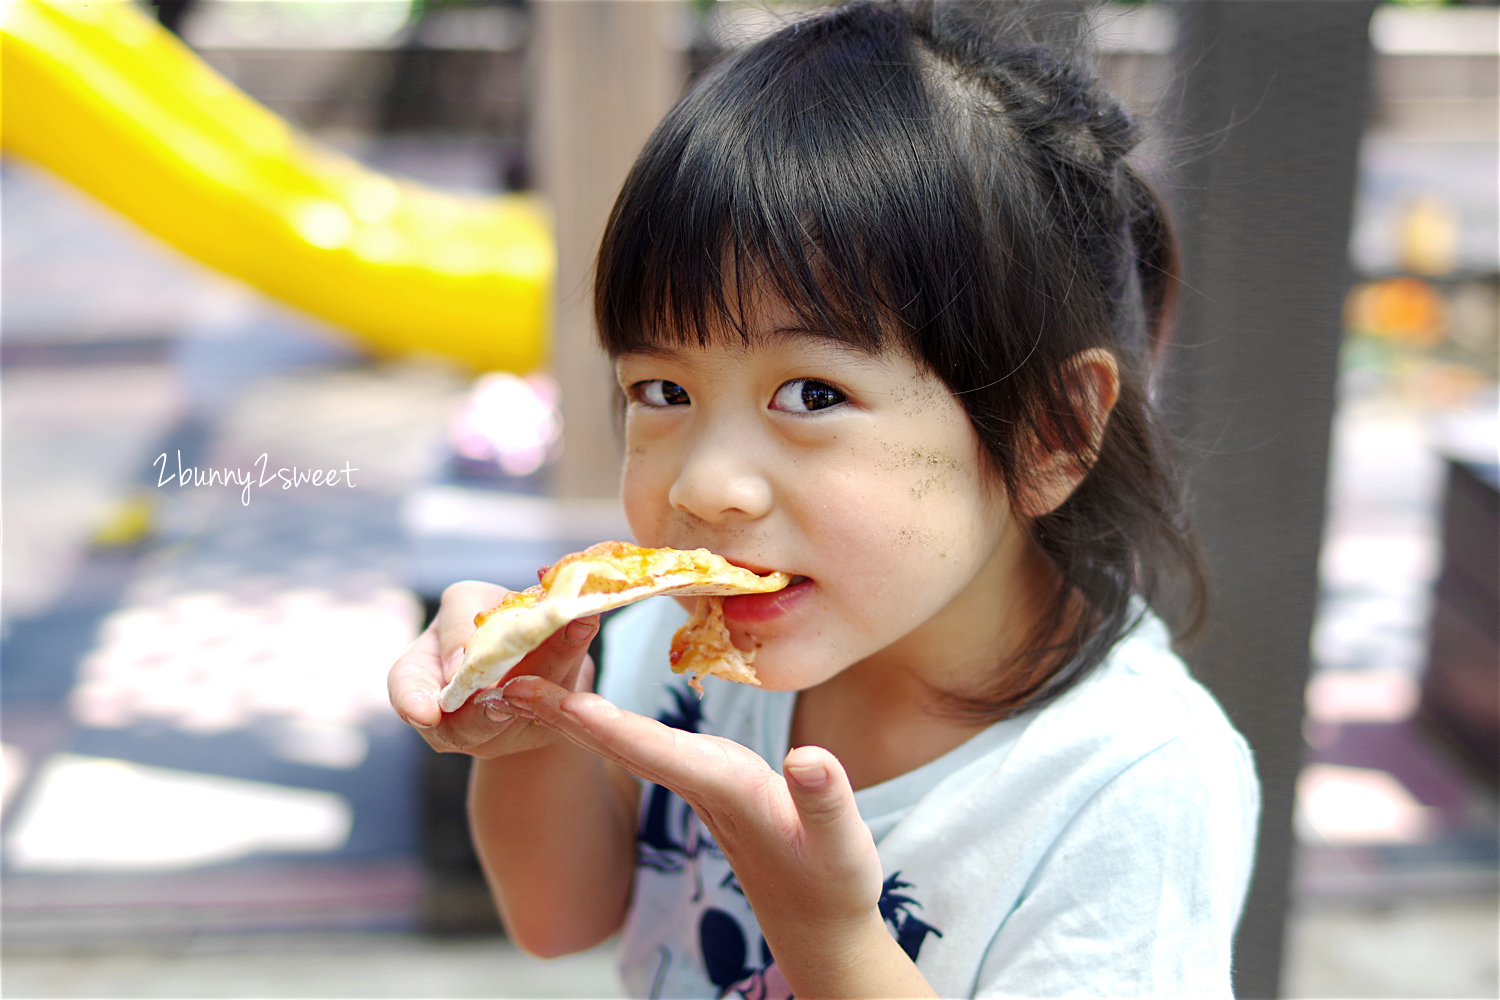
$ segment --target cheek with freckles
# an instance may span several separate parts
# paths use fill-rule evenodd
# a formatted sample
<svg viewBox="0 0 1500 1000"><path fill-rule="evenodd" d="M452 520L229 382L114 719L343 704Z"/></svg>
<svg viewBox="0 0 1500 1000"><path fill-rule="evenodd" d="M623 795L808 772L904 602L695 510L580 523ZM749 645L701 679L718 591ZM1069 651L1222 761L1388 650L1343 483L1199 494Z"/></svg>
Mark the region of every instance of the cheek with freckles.
<svg viewBox="0 0 1500 1000"><path fill-rule="evenodd" d="M998 510L991 493L976 476L961 474L961 466L944 452L933 466L943 470L942 487L915 497L910 487L912 462L880 471L873 462L863 464L864 474L825 478L819 489L804 493L793 517L801 526L806 545L806 562L798 568L814 576L818 584L815 609L797 630L781 632L773 628L758 636L748 629L735 637L743 647L762 646L755 665L766 686L775 690L808 686L900 639L940 610L966 585L994 548L1002 526L1003 512Z"/></svg>
<svg viewBox="0 0 1500 1000"><path fill-rule="evenodd" d="M820 527L844 551L857 551L876 558L920 561L925 557L947 558L950 553L976 544L995 514L994 491L986 488L977 472L979 463L976 449L960 450L968 442L956 433L958 447L918 442L883 442L861 457L860 464L845 477L837 500L826 504Z"/></svg>
<svg viewBox="0 0 1500 1000"><path fill-rule="evenodd" d="M670 468L660 459L654 459L641 448L641 453L627 456L622 476L621 499L626 517L638 544L649 546L661 546L665 523L672 511L667 496L671 483Z"/></svg>

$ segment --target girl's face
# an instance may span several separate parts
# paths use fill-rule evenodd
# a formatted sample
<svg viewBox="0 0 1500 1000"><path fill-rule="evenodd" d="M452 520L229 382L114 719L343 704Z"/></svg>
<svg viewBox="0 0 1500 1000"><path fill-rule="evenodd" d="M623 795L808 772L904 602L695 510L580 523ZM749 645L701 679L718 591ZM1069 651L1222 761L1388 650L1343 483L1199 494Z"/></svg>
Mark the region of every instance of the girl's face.
<svg viewBox="0 0 1500 1000"><path fill-rule="evenodd" d="M754 668L768 690L801 690L821 683L855 663L879 661L941 681L944 671L996 663L996 619L1025 559L1026 542L1002 489L981 458L981 445L963 409L941 381L898 352L873 355L795 330L790 310L758 309L749 345L671 347L621 356L616 371L628 402L622 500L640 545L709 549L759 573L779 569L795 576L781 593L727 598L723 608L736 646L759 649Z"/></svg>

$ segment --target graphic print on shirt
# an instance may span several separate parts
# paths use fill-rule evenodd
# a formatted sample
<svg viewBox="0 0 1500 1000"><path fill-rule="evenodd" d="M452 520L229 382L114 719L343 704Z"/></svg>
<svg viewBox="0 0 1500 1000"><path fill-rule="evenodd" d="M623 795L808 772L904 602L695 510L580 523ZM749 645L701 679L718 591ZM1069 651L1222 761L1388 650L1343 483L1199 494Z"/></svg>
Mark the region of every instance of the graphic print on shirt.
<svg viewBox="0 0 1500 1000"><path fill-rule="evenodd" d="M637 866L666 874L681 872L687 863L704 851L720 856L717 845L703 833L695 815L683 800L661 785L652 784L638 834ZM701 705L684 684L668 689L676 705L660 713L656 719L667 726L690 732L699 732L703 718ZM701 884L693 899L701 897Z"/></svg>
<svg viewBox="0 0 1500 1000"><path fill-rule="evenodd" d="M697 918L697 937L703 972L720 997L747 1000L793 1000L792 994L750 912L741 887L720 850L685 801L660 785L651 785L638 834L637 866L660 874L693 879L692 903L702 905ZM915 897L901 891L915 888L896 872L885 880L877 907L901 949L915 962L928 935L942 936L941 931L917 917L913 911L922 907ZM668 689L674 704L657 716L659 722L697 733L705 720L698 700L685 685ZM704 861L721 867L725 875L706 887ZM660 955L656 978L659 984L673 960L669 952Z"/></svg>
<svg viewBox="0 0 1500 1000"><path fill-rule="evenodd" d="M709 907L701 914L699 922L699 943L706 973L711 983L719 989L717 998L738 997L748 1000L791 1000L792 994L776 967L765 938L758 935L757 964L752 965L745 930L734 916L721 909Z"/></svg>
<svg viewBox="0 0 1500 1000"><path fill-rule="evenodd" d="M897 889L913 888L912 883L901 881L899 869L883 883L882 892L878 905L882 917L891 928L898 944L912 961L916 962L922 945L928 935L942 936L941 931L919 919L910 910L922 906L914 898L896 893Z"/></svg>
<svg viewBox="0 0 1500 1000"><path fill-rule="evenodd" d="M733 917L721 910L710 907L703 912L699 925L700 948L709 980L720 989L718 998L739 997L745 1000L794 1000L790 988L775 963L764 937L760 937L759 956L762 965L757 969L746 967L747 943L744 931ZM942 936L941 931L917 917L910 911L921 906L912 896L901 894L895 890L913 888L912 884L901 880L898 871L884 881L878 905L881 914L903 951L913 962L917 961L923 943L929 935ZM743 894L736 882L730 887Z"/></svg>

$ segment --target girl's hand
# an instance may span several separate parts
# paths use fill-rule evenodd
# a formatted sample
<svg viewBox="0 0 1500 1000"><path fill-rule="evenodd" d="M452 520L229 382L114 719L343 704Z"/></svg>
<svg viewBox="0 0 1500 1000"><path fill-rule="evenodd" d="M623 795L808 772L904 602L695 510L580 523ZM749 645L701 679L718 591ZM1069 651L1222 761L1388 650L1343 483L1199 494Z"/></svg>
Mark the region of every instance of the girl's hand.
<svg viewBox="0 0 1500 1000"><path fill-rule="evenodd" d="M795 748L786 755L784 779L752 751L727 739L682 731L620 709L591 693L574 693L540 679L517 677L501 686L506 704L589 750L673 791L689 804L706 825L732 867L784 977L797 996L934 996L925 980L888 933L878 909L883 875L874 840L858 812L846 773L830 751L812 746Z"/></svg>
<svg viewBox="0 0 1500 1000"><path fill-rule="evenodd" d="M437 695L462 662L464 647L475 630L474 616L499 604L508 591L496 585L470 581L451 585L444 593L437 618L395 663L388 674L388 692L393 708L439 752L458 752L489 759L558 742L557 733L511 713L499 696L498 687L479 692L456 711L443 714L438 705ZM507 673L500 683L523 674L540 676L568 691L586 691L592 688L594 668L586 650L598 628L598 616L576 620L558 631Z"/></svg>

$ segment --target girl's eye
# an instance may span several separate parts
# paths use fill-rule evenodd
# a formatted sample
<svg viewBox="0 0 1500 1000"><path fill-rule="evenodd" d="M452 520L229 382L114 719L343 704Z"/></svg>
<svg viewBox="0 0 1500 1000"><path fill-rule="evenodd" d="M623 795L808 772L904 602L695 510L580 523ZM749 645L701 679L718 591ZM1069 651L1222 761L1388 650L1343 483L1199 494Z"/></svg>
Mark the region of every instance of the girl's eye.
<svg viewBox="0 0 1500 1000"><path fill-rule="evenodd" d="M640 400L649 406L664 407L690 404L690 400L686 390L678 384L667 380L656 379L637 383L636 390Z"/></svg>
<svg viewBox="0 0 1500 1000"><path fill-rule="evenodd" d="M778 389L772 403L773 408L794 412L808 412L830 408L846 401L847 397L837 389L825 383L809 379L797 379L786 383Z"/></svg>

